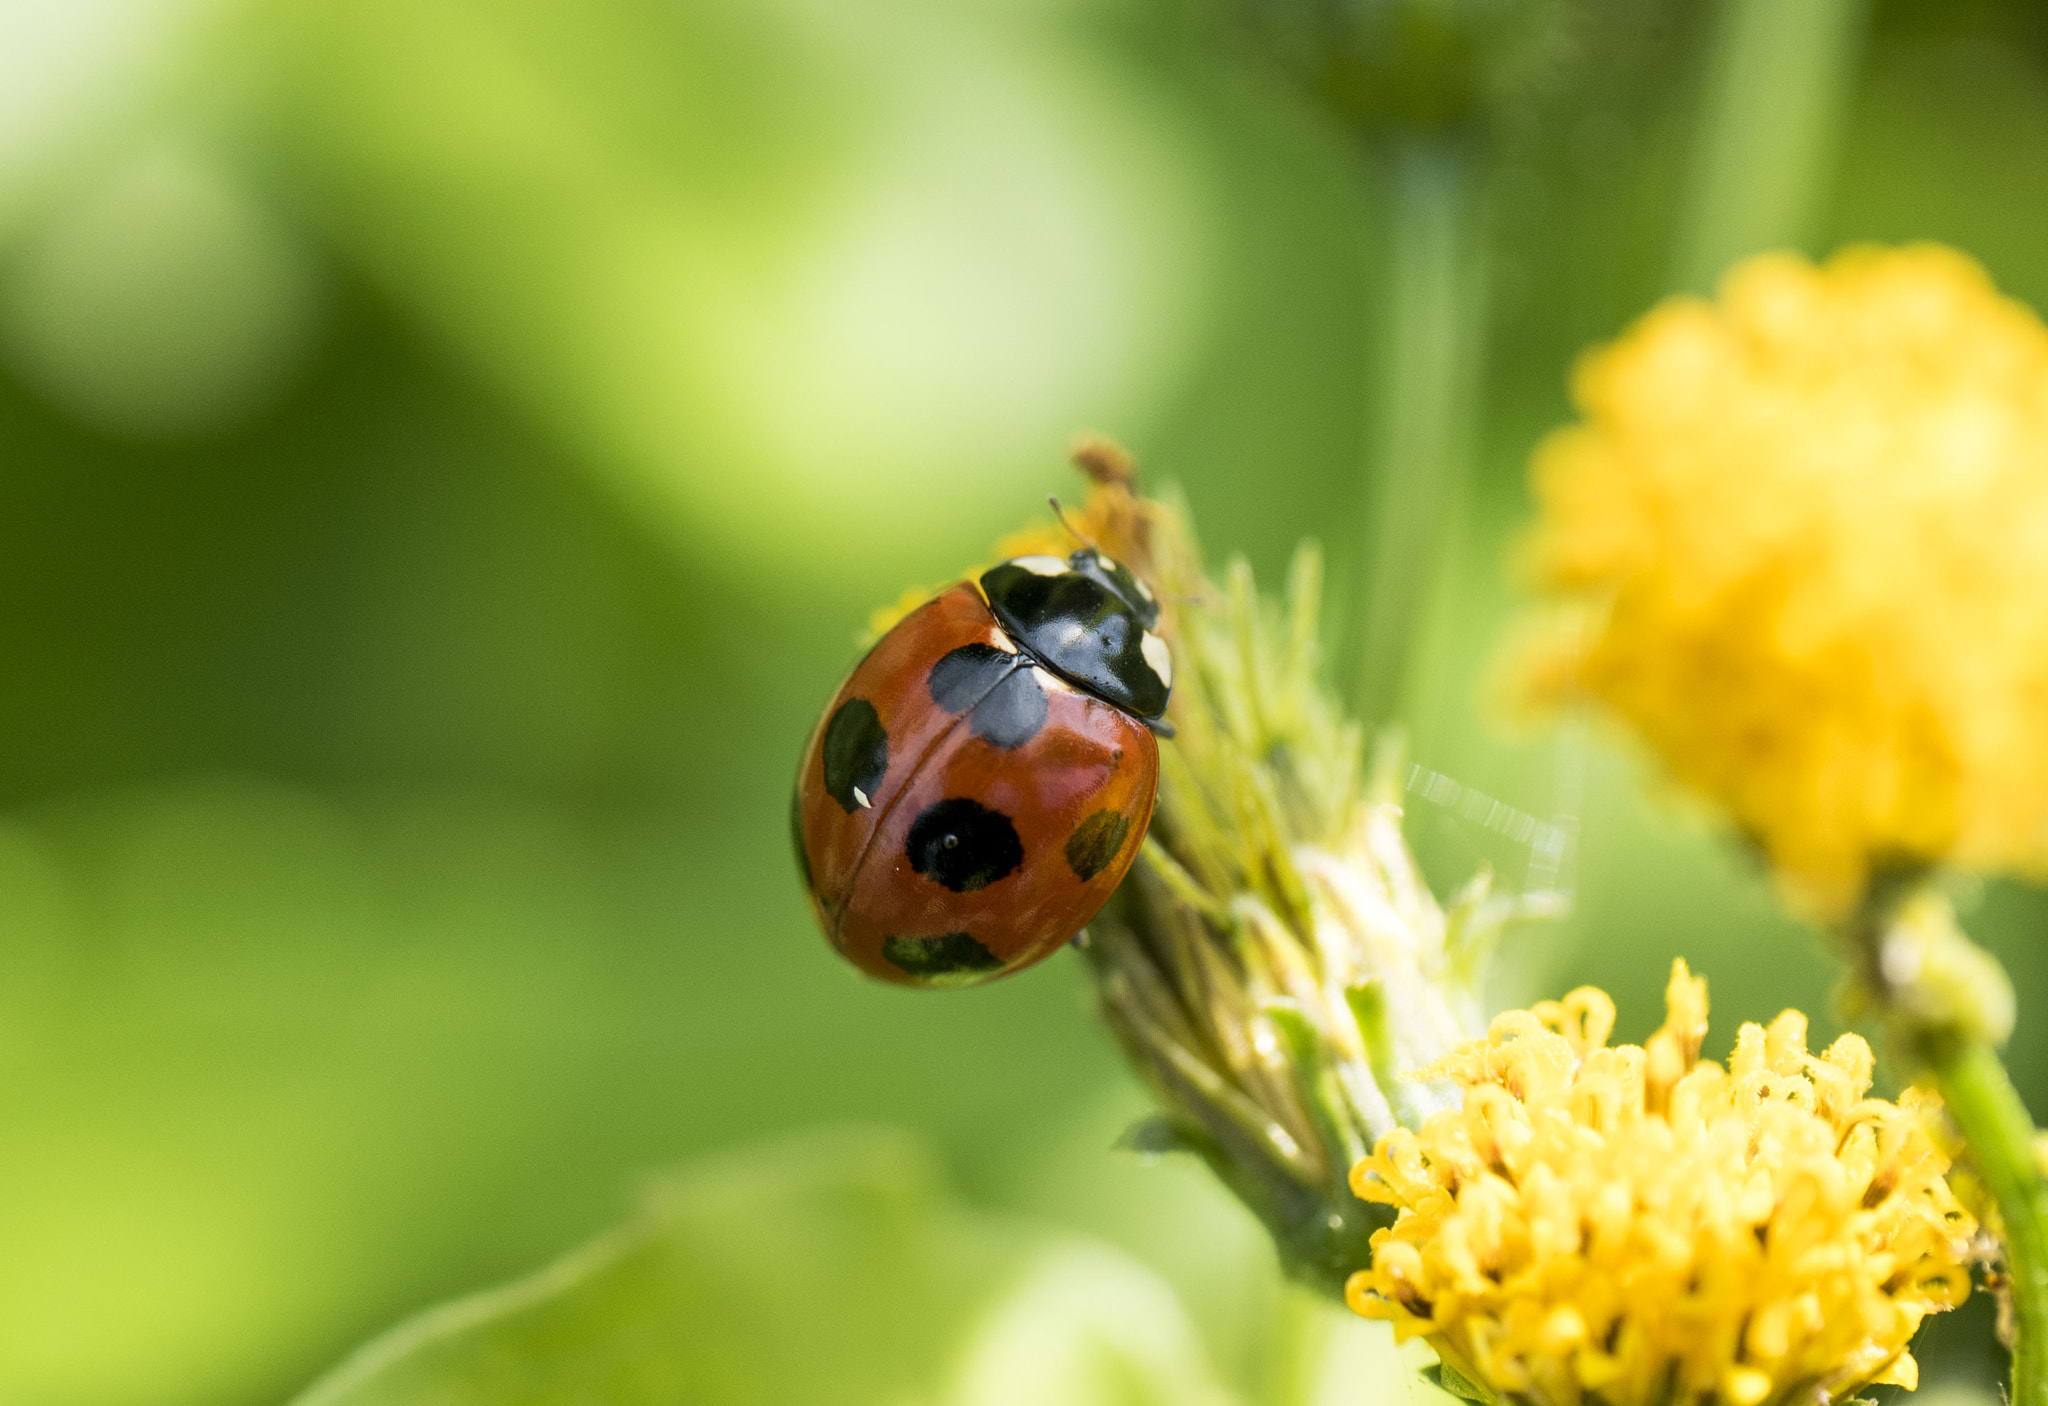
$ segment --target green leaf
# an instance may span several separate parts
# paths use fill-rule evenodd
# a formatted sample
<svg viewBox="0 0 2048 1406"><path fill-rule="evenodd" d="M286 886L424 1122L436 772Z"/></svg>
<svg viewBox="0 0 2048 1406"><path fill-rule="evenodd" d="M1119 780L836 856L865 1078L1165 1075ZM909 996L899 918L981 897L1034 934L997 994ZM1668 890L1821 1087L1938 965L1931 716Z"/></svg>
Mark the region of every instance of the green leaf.
<svg viewBox="0 0 2048 1406"><path fill-rule="evenodd" d="M1494 1393L1483 1385L1472 1381L1447 1363L1440 1362L1423 1370L1421 1374L1426 1381L1457 1398L1490 1406L1497 1400Z"/></svg>
<svg viewBox="0 0 2048 1406"><path fill-rule="evenodd" d="M1132 1122L1116 1141L1115 1146L1120 1151L1132 1152L1148 1158L1177 1154L1203 1155L1204 1150L1199 1140L1199 1133L1182 1127L1163 1115L1154 1113Z"/></svg>
<svg viewBox="0 0 2048 1406"><path fill-rule="evenodd" d="M1198 1339L1169 1288L1152 1273L1114 1249L996 1221L955 1207L923 1152L905 1137L850 1133L729 1157L663 1185L639 1220L524 1281L433 1310L373 1342L301 1397L297 1406L553 1406L602 1401L607 1406L760 1406L799 1401L811 1406L1019 1406L1051 1400L1082 1406L1229 1406L1208 1373Z"/></svg>
<svg viewBox="0 0 2048 1406"><path fill-rule="evenodd" d="M1005 1202L1112 1243L1166 1280L1195 1327L1215 1376L1247 1406L1457 1406L1456 1400L1424 1382L1419 1370L1436 1360L1420 1339L1397 1348L1390 1324L1362 1319L1342 1306L1286 1280L1269 1237L1255 1217L1194 1157L1157 1158L1105 1152L1167 1131L1157 1117L1130 1124L1144 1097L1133 1087L1100 1095L1040 1147L1038 1157L1006 1169L1015 1179L1004 1192ZM1067 1397L1051 1392L1038 1399L1066 1406Z"/></svg>

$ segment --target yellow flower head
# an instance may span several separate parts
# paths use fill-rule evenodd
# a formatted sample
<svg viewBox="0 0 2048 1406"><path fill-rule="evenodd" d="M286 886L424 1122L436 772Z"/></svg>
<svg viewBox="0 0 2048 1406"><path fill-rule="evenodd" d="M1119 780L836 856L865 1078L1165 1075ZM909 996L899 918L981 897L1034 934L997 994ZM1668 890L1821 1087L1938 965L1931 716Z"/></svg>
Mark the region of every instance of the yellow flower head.
<svg viewBox="0 0 2048 1406"><path fill-rule="evenodd" d="M1734 269L1715 302L1674 297L1580 366L1573 389L1583 419L1540 447L1533 470L1542 513L1532 552L1540 584L1592 608L1577 638L1551 649L1527 677L1539 696L1596 696L1643 735L1680 780L1721 802L1806 898L1837 912L1856 902L1873 866L1949 859L1978 868L2048 869L2048 496L2048 332L2028 309L1998 294L1978 264L1948 248L1850 249L1818 267L1792 255L1763 255Z"/></svg>
<svg viewBox="0 0 2048 1406"><path fill-rule="evenodd" d="M1817 1057L1805 1049L1806 1019L1795 1010L1741 1030L1727 1068L1697 1056L1706 1028L1706 987L1678 962L1667 993L1668 1021L1643 1047L1606 1047L1615 1008L1594 988L1496 1018L1487 1034L1414 1077L1449 1077L1464 1089L1463 1106L1386 1136L1352 1174L1359 1196L1401 1208L1395 1225L1374 1235L1372 1268L1351 1278L1346 1299L1362 1315L1392 1320L1402 1338L1424 1334L1450 1368L1498 1393L1540 1406L1831 1403L1872 1381L1914 1386L1918 1372L1906 1345L1926 1314L1955 1307L1970 1289L1965 1257L1975 1226L1943 1179L1948 1164L1922 1127L1923 1101L1910 1090L1898 1105L1869 1097L1870 1048L1851 1033Z"/></svg>

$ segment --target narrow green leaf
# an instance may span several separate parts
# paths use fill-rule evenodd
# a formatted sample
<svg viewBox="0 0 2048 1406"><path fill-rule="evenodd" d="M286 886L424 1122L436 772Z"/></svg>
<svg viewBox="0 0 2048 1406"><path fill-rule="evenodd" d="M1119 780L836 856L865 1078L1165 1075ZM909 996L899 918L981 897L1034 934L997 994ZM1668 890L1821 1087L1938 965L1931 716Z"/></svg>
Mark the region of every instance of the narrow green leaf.
<svg viewBox="0 0 2048 1406"><path fill-rule="evenodd" d="M1030 1238L951 1208L926 1154L906 1138L869 1134L810 1140L734 1156L688 1173L657 1189L640 1219L524 1281L434 1309L370 1344L300 1398L299 1406L551 1406L602 1401L608 1406L816 1403L820 1406L885 1406L926 1399L979 1317L1021 1271Z"/></svg>
<svg viewBox="0 0 2048 1406"><path fill-rule="evenodd" d="M1484 1406L1491 1406L1496 1400L1494 1393L1483 1385L1472 1381L1447 1363L1440 1362L1423 1370L1420 1375L1431 1384L1460 1399L1480 1403Z"/></svg>
<svg viewBox="0 0 2048 1406"><path fill-rule="evenodd" d="M1082 1406L1233 1406L1211 1377L1198 1338L1169 1287L1154 1274L1115 1249L978 1216L955 1206L919 1146L887 1134L842 1134L731 1156L660 1186L640 1219L528 1279L432 1310L371 1343L299 1398L297 1406L777 1406L1018 1406L1047 1400Z"/></svg>
<svg viewBox="0 0 2048 1406"><path fill-rule="evenodd" d="M1197 1139L1200 1134L1178 1125L1163 1115L1153 1114L1134 1121L1117 1140L1115 1145L1118 1149L1150 1157L1179 1153L1202 1155L1205 1149Z"/></svg>

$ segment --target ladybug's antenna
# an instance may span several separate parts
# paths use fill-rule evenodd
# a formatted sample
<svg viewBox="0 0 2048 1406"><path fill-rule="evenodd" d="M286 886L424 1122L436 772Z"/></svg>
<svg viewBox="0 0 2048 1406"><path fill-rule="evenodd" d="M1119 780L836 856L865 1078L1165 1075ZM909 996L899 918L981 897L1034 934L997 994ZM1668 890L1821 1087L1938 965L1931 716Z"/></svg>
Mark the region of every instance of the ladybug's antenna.
<svg viewBox="0 0 2048 1406"><path fill-rule="evenodd" d="M1066 531L1084 546L1092 550L1099 551L1096 544L1076 529L1067 517L1057 496L1049 494L1048 501L1057 520Z"/></svg>

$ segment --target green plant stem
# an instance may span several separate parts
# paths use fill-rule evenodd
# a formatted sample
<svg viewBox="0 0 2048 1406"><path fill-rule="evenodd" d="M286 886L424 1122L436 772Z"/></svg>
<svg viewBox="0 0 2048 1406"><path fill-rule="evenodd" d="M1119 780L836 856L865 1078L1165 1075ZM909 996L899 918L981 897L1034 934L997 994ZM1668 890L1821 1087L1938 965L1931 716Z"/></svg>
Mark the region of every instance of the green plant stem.
<svg viewBox="0 0 2048 1406"><path fill-rule="evenodd" d="M1366 463L1367 501L1352 606L1354 715L1371 726L1387 723L1400 709L1415 636L1445 539L1463 496L1487 296L1475 170L1468 144L1459 138L1413 135L1390 138L1377 150L1390 200L1391 222L1383 336L1375 358L1371 401L1376 426Z"/></svg>
<svg viewBox="0 0 2048 1406"><path fill-rule="evenodd" d="M1997 1209L2015 1331L2009 1400L2013 1406L2048 1406L2048 1188L2037 1150L2034 1125L1997 1052L2014 1025L2011 984L1996 959L1970 941L1955 920L1952 908L1925 865L1909 865L1875 874L1863 903L1841 931L1854 974L1851 992L1858 1008L1876 1007L1898 1052L1910 1061L1917 1076L1934 1084L1965 1144L1965 1156Z"/></svg>
<svg viewBox="0 0 2048 1406"><path fill-rule="evenodd" d="M1718 33L1705 77L1698 128L1670 272L1672 287L1705 294L1733 261L1768 248L1803 245L1814 233L1865 27L1868 0L1723 0Z"/></svg>
<svg viewBox="0 0 2048 1406"><path fill-rule="evenodd" d="M2014 1406L2048 1406L2048 1187L2035 1150L2035 1127L1999 1056L1982 1040L1933 1041L1922 1051L1949 1113L1967 1143L1973 1165L1999 1210L2016 1334L2013 1352L2010 1400Z"/></svg>

